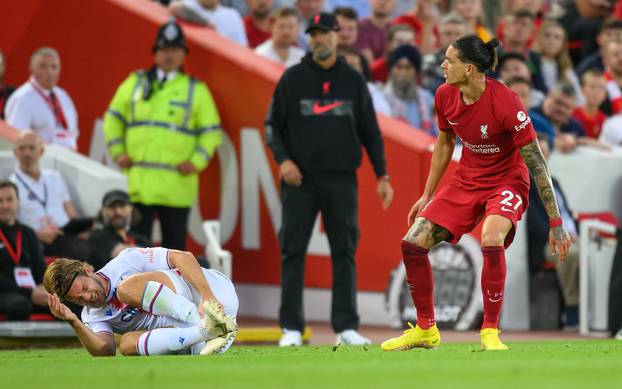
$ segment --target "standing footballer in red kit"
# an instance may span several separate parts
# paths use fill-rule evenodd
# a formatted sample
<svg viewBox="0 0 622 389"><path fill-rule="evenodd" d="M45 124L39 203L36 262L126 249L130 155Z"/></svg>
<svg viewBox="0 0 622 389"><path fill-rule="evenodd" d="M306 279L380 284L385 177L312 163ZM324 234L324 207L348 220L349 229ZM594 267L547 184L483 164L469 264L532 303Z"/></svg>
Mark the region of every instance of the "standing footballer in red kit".
<svg viewBox="0 0 622 389"><path fill-rule="evenodd" d="M570 237L563 228L552 184L529 117L516 94L500 82L485 76L485 72L496 66L498 39L485 43L473 34L456 39L447 49L442 67L447 82L436 91L435 104L440 132L433 153L431 167L423 195L413 206L408 216L409 231L402 241L402 252L411 294L417 311L417 323L398 337L387 340L381 346L384 351L405 350L416 347L434 348L441 344L440 334L434 319L433 276L428 256L429 250L441 241L458 242L463 234L470 232L483 220L481 244L484 261L481 280L484 310L484 321L480 332L482 350L508 350L499 337L499 317L503 300L506 273L505 250L513 240L517 223L528 206L529 190L529 173L533 178L550 220L550 246L563 262L570 246ZM450 184L434 194L451 158L456 135L460 137L464 146L458 168Z"/></svg>

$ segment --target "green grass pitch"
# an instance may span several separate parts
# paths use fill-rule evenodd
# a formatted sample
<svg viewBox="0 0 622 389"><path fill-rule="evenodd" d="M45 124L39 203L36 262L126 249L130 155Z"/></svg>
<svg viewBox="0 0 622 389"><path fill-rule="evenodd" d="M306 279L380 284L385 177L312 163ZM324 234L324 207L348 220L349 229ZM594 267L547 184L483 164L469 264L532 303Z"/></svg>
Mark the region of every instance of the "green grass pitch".
<svg viewBox="0 0 622 389"><path fill-rule="evenodd" d="M428 389L449 388L507 389L512 388L530 389L539 388L622 388L622 342L611 340L581 340L577 341L533 342L509 342L510 352L479 352L476 344L445 344L436 350L412 350L405 352L382 352L377 345L368 348L356 347L308 346L302 348L282 349L276 347L248 346L233 347L226 355L208 357L184 356L91 358L84 351L75 349L7 351L0 352L0 381L3 388L19 388L62 389L75 388L96 389L100 388L113 389L161 388L168 389L194 388L215 389L238 388L424 388Z"/></svg>

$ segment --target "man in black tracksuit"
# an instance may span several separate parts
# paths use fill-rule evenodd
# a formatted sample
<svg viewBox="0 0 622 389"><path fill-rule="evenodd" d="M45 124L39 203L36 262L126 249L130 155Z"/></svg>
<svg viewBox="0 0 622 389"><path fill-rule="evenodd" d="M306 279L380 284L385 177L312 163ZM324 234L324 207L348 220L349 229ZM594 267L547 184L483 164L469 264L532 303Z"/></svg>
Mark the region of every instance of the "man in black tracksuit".
<svg viewBox="0 0 622 389"><path fill-rule="evenodd" d="M346 344L364 344L370 341L357 333L359 320L356 304L356 274L354 257L359 235L358 222L356 169L360 166L362 154L361 145L365 146L378 178L378 192L385 208L389 206L393 195L386 170L382 139L366 84L362 77L341 58L336 56L336 22L332 14L320 13L311 17L307 31L310 35L310 52L296 65L287 70L276 86L266 124L266 139L280 168L283 212L281 229L279 235L282 257L280 325L284 331L280 346L300 345L304 321L302 298L304 275L304 259L317 213L321 212L330 246L333 264L333 286L331 320L333 329L338 335L337 341Z"/></svg>

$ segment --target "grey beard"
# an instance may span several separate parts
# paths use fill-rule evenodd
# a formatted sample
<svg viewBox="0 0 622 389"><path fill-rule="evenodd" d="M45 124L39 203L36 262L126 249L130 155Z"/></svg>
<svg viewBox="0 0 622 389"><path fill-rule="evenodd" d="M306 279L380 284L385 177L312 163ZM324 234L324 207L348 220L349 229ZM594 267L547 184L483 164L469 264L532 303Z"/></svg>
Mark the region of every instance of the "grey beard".
<svg viewBox="0 0 622 389"><path fill-rule="evenodd" d="M413 100L418 98L417 88L417 84L413 82L405 85L403 84L397 84L392 80L390 83L391 88L396 97L402 100L408 101Z"/></svg>
<svg viewBox="0 0 622 389"><path fill-rule="evenodd" d="M333 53L333 51L329 49L325 49L327 50L314 50L313 53L313 59L318 61L322 61L328 59Z"/></svg>

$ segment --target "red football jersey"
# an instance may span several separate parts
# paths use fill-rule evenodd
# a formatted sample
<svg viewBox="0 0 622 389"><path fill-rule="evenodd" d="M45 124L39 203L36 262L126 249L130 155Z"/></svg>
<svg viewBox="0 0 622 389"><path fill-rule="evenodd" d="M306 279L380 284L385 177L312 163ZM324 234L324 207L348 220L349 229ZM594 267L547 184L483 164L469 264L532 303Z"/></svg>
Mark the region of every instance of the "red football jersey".
<svg viewBox="0 0 622 389"><path fill-rule="evenodd" d="M587 136L594 139L598 139L600 133L605 120L608 118L600 109L594 116L589 116L582 107L577 107L572 113L572 117L576 119L583 127Z"/></svg>
<svg viewBox="0 0 622 389"><path fill-rule="evenodd" d="M446 84L440 85L435 96L435 105L440 130L452 131L459 136L464 145L456 177L465 187L478 188L495 186L505 183L519 181L529 184L529 172L520 154L519 149L537 139L531 120L516 94L500 82L491 78L486 78L486 87L481 97L473 104L467 105L462 101L461 93L458 87Z"/></svg>

